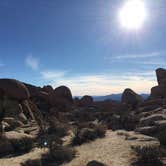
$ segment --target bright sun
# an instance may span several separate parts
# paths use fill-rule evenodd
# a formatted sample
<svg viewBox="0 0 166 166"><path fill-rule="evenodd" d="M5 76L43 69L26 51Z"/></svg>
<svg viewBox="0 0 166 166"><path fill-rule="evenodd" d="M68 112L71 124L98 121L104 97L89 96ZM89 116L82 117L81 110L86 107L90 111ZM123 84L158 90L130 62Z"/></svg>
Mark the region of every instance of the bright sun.
<svg viewBox="0 0 166 166"><path fill-rule="evenodd" d="M119 13L119 20L121 25L125 28L133 30L137 30L141 28L143 25L147 17L147 12L144 2L141 0L127 0L120 10Z"/></svg>

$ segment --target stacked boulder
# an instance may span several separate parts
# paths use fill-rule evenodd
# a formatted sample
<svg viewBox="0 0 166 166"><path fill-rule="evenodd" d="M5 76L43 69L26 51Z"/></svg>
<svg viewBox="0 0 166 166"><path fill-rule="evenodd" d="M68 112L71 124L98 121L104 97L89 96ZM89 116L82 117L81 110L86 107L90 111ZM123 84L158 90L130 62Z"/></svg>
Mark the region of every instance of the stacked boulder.
<svg viewBox="0 0 166 166"><path fill-rule="evenodd" d="M157 79L158 83L158 86L152 88L151 90L151 94L149 99L140 104L135 115L139 120L139 121L135 130L137 132L151 136L155 136L156 137L160 140L161 144L166 145L166 101L165 102L166 94L166 70L160 68L156 70Z"/></svg>
<svg viewBox="0 0 166 166"><path fill-rule="evenodd" d="M157 80L158 82L158 86L153 87L151 90L151 98L166 98L166 69L160 68L159 67L156 71Z"/></svg>
<svg viewBox="0 0 166 166"><path fill-rule="evenodd" d="M40 111L36 109L32 110L32 104L29 99L30 98L30 94L28 88L22 82L12 79L0 79L0 120L1 126L0 151L0 155L4 154L8 154L12 152L13 151L17 151L24 150L29 147L26 146L25 148L21 145L25 145L30 142L32 143L33 139L36 135L31 135L32 127L31 123L33 120L35 128L37 132L35 134L39 133L40 128L36 119L36 117L40 117ZM25 126L30 127L28 128L29 132L28 134L26 133ZM22 147L24 149L18 149L19 147L21 148ZM25 141L27 140L28 142ZM20 144L18 145L15 144Z"/></svg>

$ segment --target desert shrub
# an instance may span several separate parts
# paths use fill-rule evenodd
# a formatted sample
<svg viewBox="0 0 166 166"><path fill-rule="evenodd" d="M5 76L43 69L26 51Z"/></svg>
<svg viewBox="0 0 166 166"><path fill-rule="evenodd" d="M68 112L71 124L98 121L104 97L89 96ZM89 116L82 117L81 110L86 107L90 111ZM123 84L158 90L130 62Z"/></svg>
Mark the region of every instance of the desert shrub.
<svg viewBox="0 0 166 166"><path fill-rule="evenodd" d="M40 159L36 159L32 160L30 159L28 160L23 163L21 163L21 166L42 166L42 161Z"/></svg>
<svg viewBox="0 0 166 166"><path fill-rule="evenodd" d="M86 128L78 129L78 127L75 131L74 136L71 142L72 145L80 145L86 142L88 142L96 139L97 138L101 138L105 136L106 131L106 127L103 125L96 125L92 126L92 128Z"/></svg>
<svg viewBox="0 0 166 166"><path fill-rule="evenodd" d="M47 154L43 156L45 159L45 161L57 163L55 164L62 164L62 163L71 161L75 156L76 152L73 148L65 146L57 145L55 142L53 143L49 146L49 150L48 154Z"/></svg>
<svg viewBox="0 0 166 166"><path fill-rule="evenodd" d="M105 136L106 130L107 129L105 125L99 124L97 125L95 125L94 128L98 137L101 138Z"/></svg>
<svg viewBox="0 0 166 166"><path fill-rule="evenodd" d="M147 145L140 146L142 145L137 145L130 147L136 152L139 159L139 160L144 161L146 161L157 160L159 156L159 150L158 146L153 145L145 146Z"/></svg>
<svg viewBox="0 0 166 166"><path fill-rule="evenodd" d="M133 162L131 166L163 166L163 165L159 159L159 154L160 156L159 149L158 147L154 145L148 146L145 145L141 146L135 145L137 146L132 146L132 149L137 153L137 157L136 161Z"/></svg>
<svg viewBox="0 0 166 166"><path fill-rule="evenodd" d="M27 137L23 137L22 139L15 139L11 140L13 139L10 140L15 151L18 152L27 152L31 150L33 146L33 140L31 138Z"/></svg>
<svg viewBox="0 0 166 166"><path fill-rule="evenodd" d="M51 122L51 124L49 128L48 129L48 134L56 134L56 136L61 137L63 137L67 135L68 131L68 126L66 124L59 122Z"/></svg>

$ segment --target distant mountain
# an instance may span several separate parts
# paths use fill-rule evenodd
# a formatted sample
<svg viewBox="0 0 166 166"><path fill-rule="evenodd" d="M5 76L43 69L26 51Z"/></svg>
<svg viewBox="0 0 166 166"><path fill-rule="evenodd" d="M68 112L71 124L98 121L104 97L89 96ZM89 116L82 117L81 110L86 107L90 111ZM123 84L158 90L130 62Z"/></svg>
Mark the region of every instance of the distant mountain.
<svg viewBox="0 0 166 166"><path fill-rule="evenodd" d="M110 100L114 100L121 101L121 99L122 93L118 93L120 94L114 94L103 96L93 96L93 98L95 101L99 101ZM140 94L144 99L148 98L149 94Z"/></svg>

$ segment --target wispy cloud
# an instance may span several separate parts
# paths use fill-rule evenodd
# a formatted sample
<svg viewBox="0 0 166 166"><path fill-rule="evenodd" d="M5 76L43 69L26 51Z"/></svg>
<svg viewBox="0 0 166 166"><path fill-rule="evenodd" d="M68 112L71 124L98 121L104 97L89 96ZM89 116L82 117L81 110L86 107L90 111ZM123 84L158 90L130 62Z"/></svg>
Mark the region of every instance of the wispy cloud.
<svg viewBox="0 0 166 166"><path fill-rule="evenodd" d="M28 66L33 70L37 70L39 67L39 59L31 55L28 55L25 60L25 62L27 65Z"/></svg>
<svg viewBox="0 0 166 166"><path fill-rule="evenodd" d="M103 95L122 92L126 88L131 88L137 92L140 93L145 92L150 93L151 86L152 87L156 85L156 83L155 72L150 71L144 72L131 72L120 74L108 74L110 73L104 74L94 74L74 75L69 75L62 71L60 74L56 72L54 74L53 71L50 75L46 76L45 74L41 77L50 83L54 86L54 88L61 85L65 85L71 88L73 95L83 95L87 94L92 95Z"/></svg>
<svg viewBox="0 0 166 166"><path fill-rule="evenodd" d="M45 70L47 71L42 71L41 74L44 79L54 79L64 77L66 73L65 71L51 70Z"/></svg>
<svg viewBox="0 0 166 166"><path fill-rule="evenodd" d="M157 57L161 56L161 52L153 52L149 53L137 54L131 54L123 55L119 55L111 57L113 59L129 59L144 58Z"/></svg>

